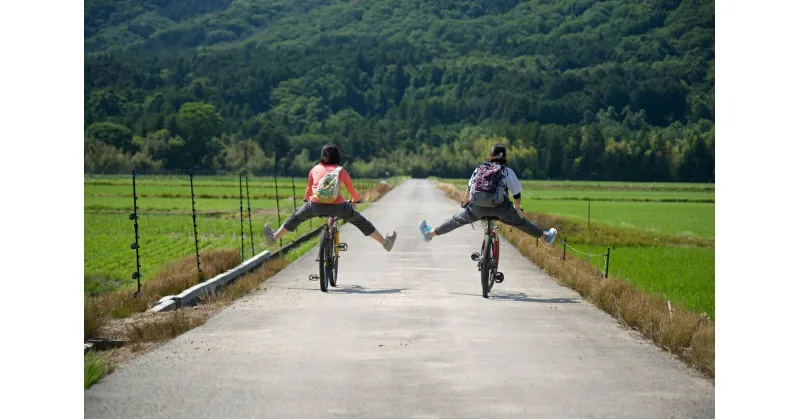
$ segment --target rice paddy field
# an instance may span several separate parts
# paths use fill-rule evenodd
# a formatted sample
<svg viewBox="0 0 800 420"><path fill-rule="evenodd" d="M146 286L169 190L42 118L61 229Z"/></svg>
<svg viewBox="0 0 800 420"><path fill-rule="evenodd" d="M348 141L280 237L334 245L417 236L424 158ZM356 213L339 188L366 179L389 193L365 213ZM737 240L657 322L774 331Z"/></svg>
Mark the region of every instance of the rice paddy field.
<svg viewBox="0 0 800 420"><path fill-rule="evenodd" d="M261 232L264 224L268 223L275 228L303 204L306 178L248 177L247 182L242 184L243 199L240 204L239 176L194 176L194 188L198 245L200 253L221 248L241 249L244 241L245 259L266 249L267 245ZM84 180L84 293L95 293L135 286L132 274L136 269L135 251L130 247L134 242L134 223L128 218L133 211L133 190L131 176L85 175ZM138 175L136 179L137 204L139 219L140 270L143 283L169 264L183 257L195 254L194 224L192 216L192 197L189 176L152 176ZM303 224L298 230L283 239L283 245L318 226L322 221L318 219ZM377 180L357 180L355 187L362 193L375 184ZM250 198L248 215L248 192Z"/></svg>
<svg viewBox="0 0 800 420"><path fill-rule="evenodd" d="M671 302L714 319L715 307L715 254L714 249L715 219L714 184L601 182L581 181L523 181L522 207L525 211L557 216L566 220L579 223L585 231L594 232L590 240L567 241L575 250L567 248L568 253L590 260L601 272L605 267L603 256L587 257L583 254L602 254L610 247L609 275L622 278L641 290L666 297ZM620 240L626 236L633 238L658 238L662 242L673 242L675 246L653 246L653 240L638 244ZM463 189L467 188L465 180L442 180ZM614 238L604 237L603 232L617 232ZM683 239L698 239L689 242Z"/></svg>

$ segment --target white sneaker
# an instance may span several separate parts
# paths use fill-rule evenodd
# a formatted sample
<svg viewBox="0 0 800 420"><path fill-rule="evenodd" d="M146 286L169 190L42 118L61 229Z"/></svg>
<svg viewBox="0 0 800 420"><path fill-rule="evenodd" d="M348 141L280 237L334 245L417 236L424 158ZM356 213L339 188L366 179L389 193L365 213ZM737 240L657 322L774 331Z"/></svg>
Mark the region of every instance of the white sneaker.
<svg viewBox="0 0 800 420"><path fill-rule="evenodd" d="M273 229L267 224L265 224L263 228L263 232L266 238L268 245L268 246L272 246L275 242Z"/></svg>
<svg viewBox="0 0 800 420"><path fill-rule="evenodd" d="M387 234L384 238L383 247L387 252L392 250L394 244L397 237L397 232L393 231L389 234Z"/></svg>

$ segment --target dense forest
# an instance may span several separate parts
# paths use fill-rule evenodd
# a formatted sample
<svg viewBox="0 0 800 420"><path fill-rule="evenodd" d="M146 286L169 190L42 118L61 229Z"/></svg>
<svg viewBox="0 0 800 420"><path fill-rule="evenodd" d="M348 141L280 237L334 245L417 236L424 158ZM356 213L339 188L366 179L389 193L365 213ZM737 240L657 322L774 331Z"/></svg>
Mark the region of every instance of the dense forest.
<svg viewBox="0 0 800 420"><path fill-rule="evenodd" d="M271 172L304 175L326 142L342 145L351 172L359 176L397 175L464 177L487 152L491 143L500 139L509 145L513 168L524 178L653 181L714 181L714 2L709 0L222 0L89 0L85 1L84 111L84 167L87 172L191 170Z"/></svg>

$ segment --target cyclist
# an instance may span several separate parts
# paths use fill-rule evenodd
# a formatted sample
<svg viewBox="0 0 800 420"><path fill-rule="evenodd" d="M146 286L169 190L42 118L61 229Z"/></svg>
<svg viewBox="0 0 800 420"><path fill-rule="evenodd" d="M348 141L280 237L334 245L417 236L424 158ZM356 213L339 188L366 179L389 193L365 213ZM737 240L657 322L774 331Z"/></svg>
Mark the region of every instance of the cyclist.
<svg viewBox="0 0 800 420"><path fill-rule="evenodd" d="M353 186L349 173L340 166L340 151L336 145L328 144L322 148L320 163L311 169L308 176L308 184L304 199L306 203L284 222L285 223L275 232L268 224L264 225L263 232L270 246L289 232L294 232L301 223L317 216L327 216L338 217L356 226L364 235L372 238L381 244L386 251L391 251L398 234L393 231L385 237L381 235L371 223L355 210L353 204L346 202L339 192L339 183L343 184L351 194L354 203L360 202L360 196Z"/></svg>
<svg viewBox="0 0 800 420"><path fill-rule="evenodd" d="M556 228L552 228L545 232L519 214L522 188L520 183L513 170L505 166L507 162L506 147L499 143L493 146L487 161L482 163L474 172L468 183L467 189L462 200L463 210L433 229L423 219L419 224L419 230L424 241L430 241L433 237L446 234L462 226L479 220L485 217L496 217L503 223L515 227L536 238L543 238L545 244L550 245L554 242L557 232ZM476 199L476 195L486 191L491 191L494 187L498 197L494 199ZM510 191L514 200L513 207L508 197ZM470 199L467 203L463 203L469 193Z"/></svg>

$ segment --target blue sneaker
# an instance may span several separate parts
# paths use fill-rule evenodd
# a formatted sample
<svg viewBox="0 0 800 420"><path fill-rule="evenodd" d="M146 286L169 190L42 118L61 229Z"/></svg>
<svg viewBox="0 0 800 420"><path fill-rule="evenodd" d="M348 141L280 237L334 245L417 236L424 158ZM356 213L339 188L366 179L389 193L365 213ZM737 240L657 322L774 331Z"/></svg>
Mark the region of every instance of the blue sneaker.
<svg viewBox="0 0 800 420"><path fill-rule="evenodd" d="M419 224L419 229L421 234L424 241L427 242L431 241L431 239L428 235L431 230L432 230L430 226L428 226L426 221L422 220Z"/></svg>
<svg viewBox="0 0 800 420"><path fill-rule="evenodd" d="M555 240L557 234L557 230L554 228L550 229L544 233L544 242L547 246L551 246Z"/></svg>

